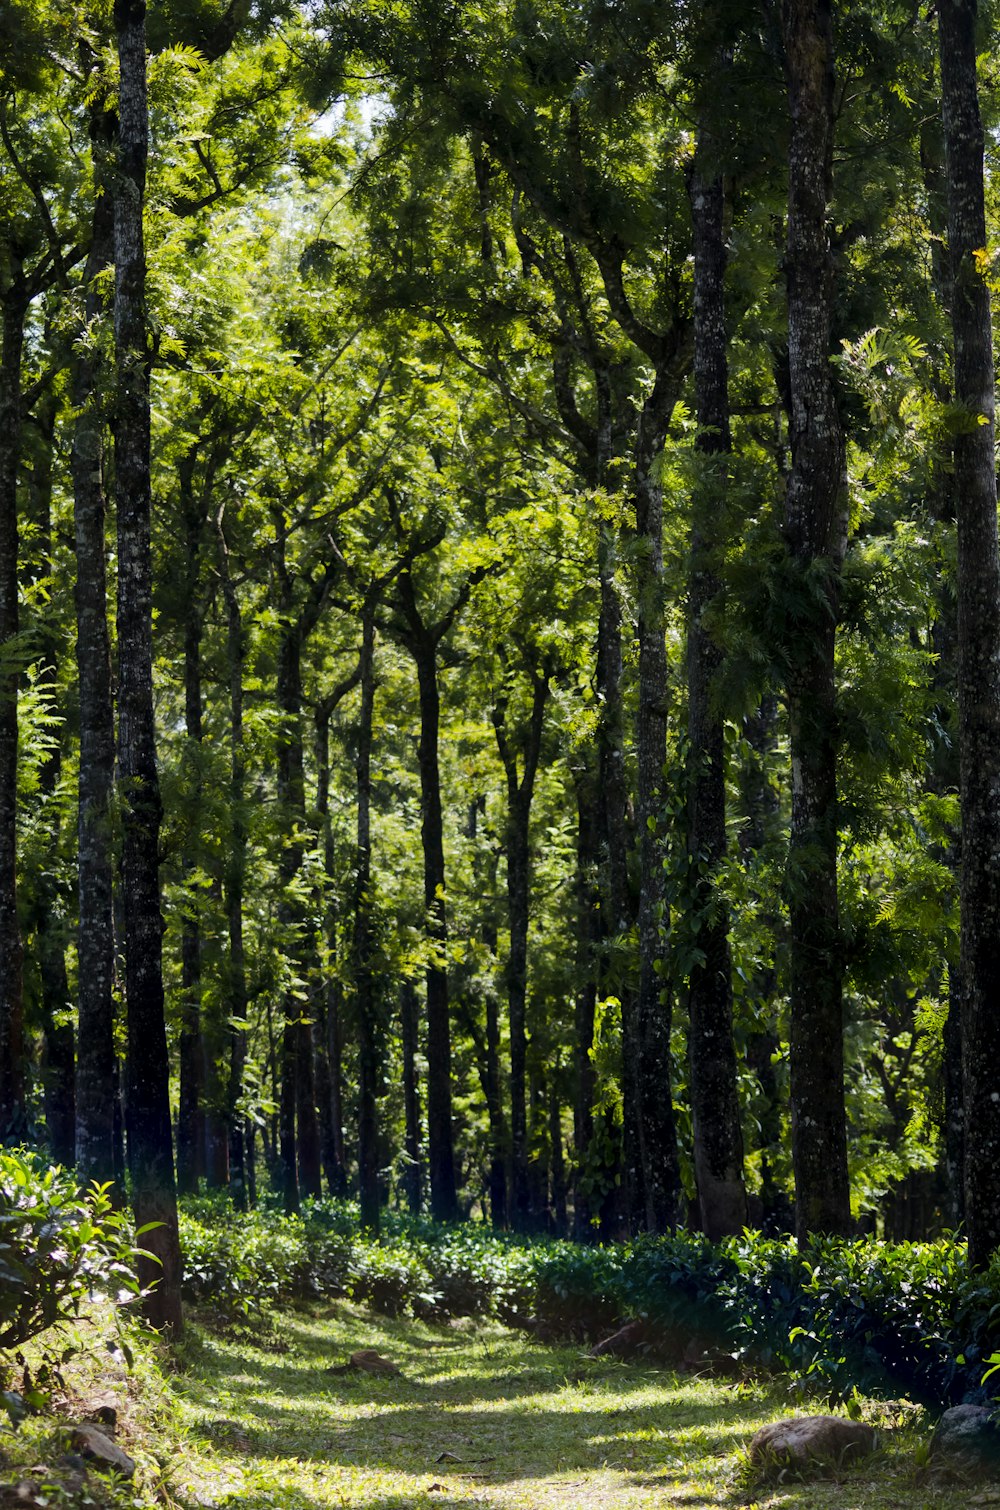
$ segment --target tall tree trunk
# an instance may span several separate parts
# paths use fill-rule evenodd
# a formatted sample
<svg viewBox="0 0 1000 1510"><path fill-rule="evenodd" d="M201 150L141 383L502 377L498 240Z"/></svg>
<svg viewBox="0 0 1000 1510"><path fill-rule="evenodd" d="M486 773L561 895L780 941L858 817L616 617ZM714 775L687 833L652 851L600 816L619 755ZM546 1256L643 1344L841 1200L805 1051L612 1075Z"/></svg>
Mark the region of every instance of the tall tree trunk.
<svg viewBox="0 0 1000 1510"><path fill-rule="evenodd" d="M196 1193L205 1173L206 1152L204 1048L201 1015L202 972L199 903L190 880L197 866L190 858L185 861L186 892L183 907L181 949L181 1021L179 1045L179 1090L177 1136L177 1183L180 1194ZM201 652L202 621L197 596L201 527L200 511L194 498L193 477L198 445L194 445L182 459L179 471L180 491L186 534L187 555L184 596L187 606L184 636L185 722L193 772L191 800L197 812L201 805L200 749L202 738Z"/></svg>
<svg viewBox="0 0 1000 1510"><path fill-rule="evenodd" d="M419 761L421 786L421 834L423 851L425 924L431 954L426 973L428 1166L432 1217L442 1221L456 1220L459 1214L455 1178L451 1089L451 1052L446 961L448 934L445 900L445 872L439 750L440 697L438 688L436 642L426 630L422 636L412 632L409 643L417 666L420 713Z"/></svg>
<svg viewBox="0 0 1000 1510"><path fill-rule="evenodd" d="M601 707L598 733L603 907L609 939L624 938L632 923L627 866L628 840L628 792L624 752L622 609L616 581L617 541L610 526L603 528L598 547L600 598L596 668ZM626 1176L624 1197L627 1208L644 1209L641 1175L640 1109L634 1059L625 1052L622 1067L622 1151ZM633 1044L636 1011L635 984L628 969L616 968L614 953L605 962L603 985L608 994L617 995L621 1003L623 1043Z"/></svg>
<svg viewBox="0 0 1000 1510"><path fill-rule="evenodd" d="M632 1222L644 1210L645 1228L651 1232L667 1232L676 1222L680 1180L672 1091L670 992L662 970L665 958L666 879L661 831L665 798L667 666L663 605L664 601L662 491L652 473L676 399L673 378L662 370L640 416L635 455L636 522L641 548L638 591L639 684L636 735L640 890L638 916L639 986L633 1030L623 1033L626 1063L634 1066L635 1090L639 1112L640 1170L627 1169L627 1177L642 1194L642 1206L631 1201Z"/></svg>
<svg viewBox="0 0 1000 1510"><path fill-rule="evenodd" d="M530 912L530 818L549 687L547 678L532 667L532 709L525 736L522 760L523 768L519 779L517 757L507 726L507 698L499 698L492 714L498 747L506 774L508 794L507 827L507 884L510 943L506 976L507 986L510 1051L511 1149L511 1220L516 1230L527 1230L530 1219L526 1069L527 1053L526 1005L527 1001L527 949Z"/></svg>
<svg viewBox="0 0 1000 1510"><path fill-rule="evenodd" d="M286 825L280 863L282 890L279 918L288 953L302 975L308 974L306 923L294 891L304 858L303 834L306 826L302 717L301 652L303 634L300 620L286 617L279 650L277 693L283 728L278 755L278 795ZM281 1148L285 1210L297 1211L301 1192L317 1198L322 1194L320 1148L310 1027L299 989L286 993L282 1037ZM291 606L286 599L282 609L288 615Z"/></svg>
<svg viewBox="0 0 1000 1510"><path fill-rule="evenodd" d="M182 1323L180 1297L181 1267L168 1088L169 1068L164 1017L158 847L161 807L156 756L152 678L151 521L149 360L147 348L143 216L148 138L144 5L141 0L116 0L114 13L120 66L119 113L119 159L115 187L115 325L117 374L114 434L118 528L119 758L123 803L123 886L128 1024L128 1149L134 1214L138 1228L157 1223L142 1238L154 1258L137 1261L142 1283L156 1282L145 1305L152 1325L178 1332Z"/></svg>
<svg viewBox="0 0 1000 1510"><path fill-rule="evenodd" d="M705 462L695 501L690 544L688 623L688 846L691 922L697 924L697 946L704 959L691 965L689 989L691 1093L695 1172L703 1231L713 1240L742 1231L748 1220L733 1030L732 976L728 910L716 882L726 855L726 804L723 718L713 704L714 683L723 658L704 623L704 615L720 591L712 561L713 517L721 513L720 494L726 483L725 459L730 449L729 411L724 292L725 251L723 182L718 166L710 160L714 148L703 122L690 184L694 239L694 376L699 433L696 444Z"/></svg>
<svg viewBox="0 0 1000 1510"><path fill-rule="evenodd" d="M763 1103L758 1119L758 1145L760 1152L760 1195L762 1224L766 1232L788 1231L793 1224L792 1204L778 1185L775 1170L781 1156L782 1111L775 1065L780 1046L777 1030L777 973L772 959L756 968L751 979L751 1008L755 1021L747 1043L747 1061L757 1078ZM741 803L747 820L740 833L740 849L748 866L769 841L774 841L781 826L779 795L769 778L768 767L777 759L777 698L772 692L765 692L756 711L744 719L744 738L752 754L745 761L739 773ZM763 922L773 933L778 927L777 920L769 916Z"/></svg>
<svg viewBox="0 0 1000 1510"><path fill-rule="evenodd" d="M958 542L958 660L961 793L961 959L962 1047L965 1100L965 1193L970 1265L985 1269L1000 1244L1000 1064L1000 870L996 858L1000 850L1000 553L998 549L995 456L995 404L991 312L986 270L977 261L986 245L983 130L979 109L976 69L978 0L941 0L938 10L943 116L947 167L949 244L953 281L952 308L955 401L970 419L954 440L954 481Z"/></svg>
<svg viewBox="0 0 1000 1510"><path fill-rule="evenodd" d="M498 1228L506 1228L508 1221L508 1144L501 1081L501 1036L499 1001L494 982L495 969L489 968L485 988L485 1028L483 1084L490 1130L488 1186L491 1224ZM497 880L498 858L494 847L485 850L477 844L473 857L474 889L481 902L478 925L482 941L494 966L498 955L497 904ZM486 809L481 797L470 803L467 833L470 840L476 841L479 814Z"/></svg>
<svg viewBox="0 0 1000 1510"><path fill-rule="evenodd" d="M418 1007L416 991L412 983L404 978L400 988L400 1015L403 1064L403 1096L404 1102L406 1167L403 1182L408 1207L412 1214L419 1215L422 1204L422 1178L420 1120L420 1101L416 1067L416 1058L418 1045L417 1022Z"/></svg>
<svg viewBox="0 0 1000 1510"><path fill-rule="evenodd" d="M71 356L71 400L74 412L70 464L73 488L76 585L77 660L80 734L78 812L78 949L76 1102L76 1165L81 1183L114 1181L116 1174L115 1108L118 1101L118 1075L114 1036L115 1009L113 992L116 967L111 812L115 752L110 639L107 608L106 516L103 427L97 402L101 368L95 345L76 343ZM101 111L91 118L91 137L95 190L91 241L84 277L86 323L96 322L105 311L97 277L114 259L114 209L107 166L114 133L114 117Z"/></svg>
<svg viewBox="0 0 1000 1510"><path fill-rule="evenodd" d="M17 639L19 632L18 579L19 540L17 486L22 424L21 370L24 327L29 297L23 264L13 247L8 252L9 277L2 304L2 347L0 351L0 652L4 657L0 675L0 1141L21 1141L27 1130L26 1059L23 1012L23 950L17 911L17 873L18 671Z"/></svg>
<svg viewBox="0 0 1000 1510"><path fill-rule="evenodd" d="M286 582L283 591L282 613L285 618L279 647L277 677L277 700L282 722L277 758L277 794L283 822L279 871L282 887L277 915L284 948L291 961L298 961L301 950L302 917L293 892L303 859L300 819L304 803L304 776L301 733L301 685L299 627L292 617ZM299 997L289 990L284 999L281 1044L280 1141L281 1182L285 1213L298 1212L300 1201L299 1169L296 1133L296 1110L299 1103L299 1021L303 1008Z"/></svg>
<svg viewBox="0 0 1000 1510"><path fill-rule="evenodd" d="M317 1106L314 1033L315 1018L300 1018L298 1026L297 1071L297 1104L296 1111L299 1133L298 1149L300 1189L304 1195L314 1199L322 1198L322 1153Z"/></svg>
<svg viewBox="0 0 1000 1510"><path fill-rule="evenodd" d="M574 1202L574 1236L581 1241L591 1237L591 1204L584 1178L588 1153L593 1133L593 1106L595 1090L595 1075L591 1052L593 1046L597 992L597 950L600 939L599 893L596 884L597 862L596 823L598 800L594 771L586 768L573 774L577 807L576 888L576 989L574 1035L574 1143L575 1165Z"/></svg>
<svg viewBox="0 0 1000 1510"><path fill-rule="evenodd" d="M566 1173L562 1129L562 1106L559 1094L559 1067L557 1063L550 1067L548 1079L548 1136L550 1156L550 1205L554 1230L558 1236L566 1236L568 1231L567 1190Z"/></svg>
<svg viewBox="0 0 1000 1510"><path fill-rule="evenodd" d="M299 987L286 991L282 1037L281 1150L285 1206L287 1211L297 1211L300 1193L319 1199L322 1193L321 1146L317 1113L311 1023L302 995L302 983L316 980L314 947L296 889L304 858L304 837L308 825L305 796L301 661L303 647L319 619L330 569L306 580L305 602L297 591L298 579L288 572L285 553L285 517L279 509L275 515L278 544L279 607L282 623L277 672L277 697L282 726L277 765L277 793L285 827L279 868L282 884L279 919L289 955L300 979Z"/></svg>
<svg viewBox="0 0 1000 1510"><path fill-rule="evenodd" d="M800 584L799 607L788 624L785 649L789 659L787 690L792 770L792 807L787 884L791 956L790 1031L792 1146L796 1196L796 1230L801 1241L811 1233L846 1233L850 1228L843 1057L842 947L837 900L837 738L834 659L840 573L846 542L845 453L830 357L833 271L827 225L832 170L834 69L831 0L786 0L783 17L791 127L786 265L788 297L791 467L785 498L785 538Z"/></svg>
<svg viewBox="0 0 1000 1510"><path fill-rule="evenodd" d="M376 1235L380 1226L380 1203L378 1173L378 1126L377 1103L380 1076L376 992L374 976L374 941L372 899L370 803L371 799L371 757L374 698L375 603L366 597L362 613L361 694L357 748L357 842L352 951L359 1055L358 1124L360 1207L362 1227Z"/></svg>
<svg viewBox="0 0 1000 1510"><path fill-rule="evenodd" d="M342 1017L342 990L335 963L337 944L337 900L335 892L335 858L329 806L330 763L329 758L329 719L334 703L323 703L316 715L317 813L323 848L324 870L329 888L325 911L325 942L329 963L322 986L323 996L319 1019L322 1029L322 1040L317 1049L317 1094L319 1101L323 1160L329 1191L334 1198L344 1195L347 1187L343 1116L343 1081L341 1027Z"/></svg>
<svg viewBox="0 0 1000 1510"><path fill-rule="evenodd" d="M229 1135L230 1192L236 1209L245 1210L249 1198L248 1145L248 1123L239 1106L243 1093L246 1056L246 1029L248 1000L243 919L243 907L247 836L245 811L245 761L243 731L243 672L245 656L245 636L240 605L232 577L222 511L215 520L221 578L227 613L227 660L230 706L230 785L231 835L227 853L224 880L229 952L225 975L226 1017L230 1025L227 1103Z"/></svg>

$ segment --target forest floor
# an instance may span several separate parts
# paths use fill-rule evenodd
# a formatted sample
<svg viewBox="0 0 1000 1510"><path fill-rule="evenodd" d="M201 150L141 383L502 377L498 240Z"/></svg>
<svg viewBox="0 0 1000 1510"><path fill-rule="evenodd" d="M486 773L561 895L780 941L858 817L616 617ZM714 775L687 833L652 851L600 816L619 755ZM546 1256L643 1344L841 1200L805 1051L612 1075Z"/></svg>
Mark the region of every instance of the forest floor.
<svg viewBox="0 0 1000 1510"><path fill-rule="evenodd" d="M120 1443L140 1462L139 1479L114 1500L116 1505L261 1510L551 1510L624 1510L751 1506L769 1510L872 1509L957 1510L972 1505L1000 1505L1000 1486L940 1477L926 1466L930 1423L913 1406L862 1403L861 1410L880 1430L880 1450L864 1462L807 1481L793 1476L754 1482L744 1447L759 1426L782 1415L823 1411L822 1403L798 1403L771 1383L733 1382L587 1356L580 1348L539 1345L494 1325L465 1323L435 1329L410 1320L388 1320L341 1302L278 1314L266 1323L225 1323L197 1317L169 1372L102 1366L95 1378L118 1394ZM336 1370L358 1349L374 1348L402 1370L399 1378ZM40 1497L27 1503L69 1504L68 1499ZM0 1506L23 1502L7 1498L0 1486Z"/></svg>

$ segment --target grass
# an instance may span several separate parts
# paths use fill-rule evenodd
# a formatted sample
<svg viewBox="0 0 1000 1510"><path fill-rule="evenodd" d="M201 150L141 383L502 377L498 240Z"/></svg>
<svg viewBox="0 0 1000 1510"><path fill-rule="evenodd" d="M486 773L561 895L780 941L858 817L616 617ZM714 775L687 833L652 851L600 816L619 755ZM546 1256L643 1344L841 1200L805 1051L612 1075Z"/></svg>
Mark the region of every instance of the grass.
<svg viewBox="0 0 1000 1510"><path fill-rule="evenodd" d="M115 1365L123 1444L140 1463L139 1486L110 1496L116 1505L259 1510L543 1510L554 1506L630 1510L651 1507L767 1506L771 1510L877 1510L958 1510L974 1504L1000 1504L1000 1493L931 1475L925 1465L928 1425L914 1409L865 1406L882 1430L882 1445L873 1458L808 1481L785 1475L756 1483L746 1464L745 1447L756 1428L780 1415L823 1407L798 1403L769 1383L723 1381L586 1356L577 1348L536 1345L498 1326L463 1323L434 1328L411 1320L386 1320L345 1302L280 1313L267 1323L238 1324L201 1314L164 1377L149 1366L147 1348L129 1378ZM10 1458L0 1478L12 1485L47 1450L42 1418L24 1427L17 1440L20 1466ZM398 1364L402 1378L330 1372L360 1348L374 1348ZM106 1381L93 1361L89 1386L75 1376L78 1396ZM59 1490L31 1503L85 1504ZM5 1495L0 1483L0 1507L24 1502Z"/></svg>

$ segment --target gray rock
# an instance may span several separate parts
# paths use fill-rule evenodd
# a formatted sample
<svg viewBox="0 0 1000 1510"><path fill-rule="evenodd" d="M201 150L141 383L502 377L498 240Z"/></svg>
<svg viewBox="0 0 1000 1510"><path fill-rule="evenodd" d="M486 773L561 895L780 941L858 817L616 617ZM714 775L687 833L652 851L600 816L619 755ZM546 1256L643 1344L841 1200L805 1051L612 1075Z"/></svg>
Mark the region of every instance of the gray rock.
<svg viewBox="0 0 1000 1510"><path fill-rule="evenodd" d="M752 1463L762 1466L776 1463L787 1464L801 1470L813 1465L863 1456L872 1451L877 1443L876 1433L871 1426L848 1419L826 1415L786 1418L766 1425L757 1432L750 1443L749 1454Z"/></svg>
<svg viewBox="0 0 1000 1510"><path fill-rule="evenodd" d="M1000 1462L1000 1422L995 1411L981 1405L963 1404L946 1410L937 1424L931 1440L931 1455L936 1458L947 1458L957 1466L968 1468L996 1467Z"/></svg>
<svg viewBox="0 0 1000 1510"><path fill-rule="evenodd" d="M88 1423L80 1423L71 1430L71 1445L74 1451L102 1471L116 1471L129 1480L135 1473L136 1463L98 1426Z"/></svg>

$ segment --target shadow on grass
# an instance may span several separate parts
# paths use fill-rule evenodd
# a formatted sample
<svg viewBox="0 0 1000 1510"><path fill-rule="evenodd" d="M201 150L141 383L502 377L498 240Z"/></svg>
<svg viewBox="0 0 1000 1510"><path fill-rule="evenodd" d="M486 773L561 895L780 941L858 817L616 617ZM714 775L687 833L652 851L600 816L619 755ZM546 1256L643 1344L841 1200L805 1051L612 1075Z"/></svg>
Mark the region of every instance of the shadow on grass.
<svg viewBox="0 0 1000 1510"><path fill-rule="evenodd" d="M676 1484L706 1460L731 1454L746 1436L758 1403L734 1398L698 1397L697 1387L661 1371L584 1361L575 1349L547 1350L540 1358L522 1339L487 1334L437 1338L413 1323L335 1314L324 1321L290 1317L285 1330L293 1349L276 1359L226 1336L210 1336L176 1384L198 1417L188 1428L194 1436L237 1451L244 1460L304 1459L317 1468L397 1473L421 1480L425 1494L434 1479L474 1478L467 1496L449 1499L450 1483L434 1492L435 1506L479 1504L491 1485L541 1480L569 1472L611 1471L637 1487ZM370 1344L391 1355L405 1373L403 1379L326 1372L353 1349ZM414 1502L405 1496L384 1499L385 1509ZM650 1397L650 1391L675 1391L672 1402Z"/></svg>

